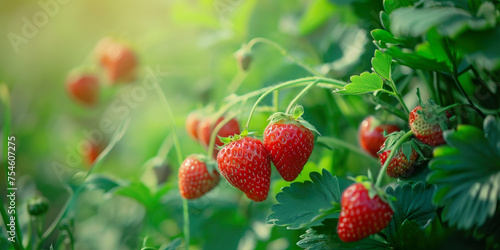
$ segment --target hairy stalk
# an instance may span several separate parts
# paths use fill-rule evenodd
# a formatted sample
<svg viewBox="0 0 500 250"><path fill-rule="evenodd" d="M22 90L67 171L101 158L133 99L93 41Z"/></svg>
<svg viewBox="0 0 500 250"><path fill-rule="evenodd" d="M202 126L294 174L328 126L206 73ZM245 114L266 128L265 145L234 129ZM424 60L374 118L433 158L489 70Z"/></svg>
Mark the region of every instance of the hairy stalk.
<svg viewBox="0 0 500 250"><path fill-rule="evenodd" d="M274 112L278 112L279 110L279 91L275 91L273 95L273 104Z"/></svg>
<svg viewBox="0 0 500 250"><path fill-rule="evenodd" d="M295 104L302 96L306 94L307 91L318 83L318 80L315 80L315 81L311 83L298 94L289 104L287 108L285 113L288 114L292 111L291 110Z"/></svg>
<svg viewBox="0 0 500 250"><path fill-rule="evenodd" d="M321 81L317 85L317 87L333 90L344 87L347 83L338 80L321 77L307 77L303 78L292 80L292 82L298 82L297 85L298 86L306 85L309 82L318 79ZM234 98L221 108L219 110L215 115L215 117L219 117L228 111L231 107L240 102L253 97L263 94L269 90L274 88L279 85L275 85L253 91L241 96L236 97ZM286 86L282 89L289 87L293 87L291 86ZM285 82L284 85L289 82Z"/></svg>
<svg viewBox="0 0 500 250"><path fill-rule="evenodd" d="M157 92L161 100L167 111L168 116L172 125L173 132L172 134L176 151L177 156L178 166L181 166L182 162L182 154L175 124L175 119L171 108L165 95L158 82L158 80L154 74L152 74L154 77L154 82L158 90ZM183 198L183 217L184 221L183 230L185 238L185 250L189 249L190 241L189 217L189 209L187 200Z"/></svg>
<svg viewBox="0 0 500 250"><path fill-rule="evenodd" d="M301 60L291 54L279 44L271 40L265 38L257 37L248 42L248 49L251 50L254 45L258 43L264 43L274 47L284 56L289 58L293 61L298 65L309 72L310 73L316 76L320 77L325 76Z"/></svg>
<svg viewBox="0 0 500 250"><path fill-rule="evenodd" d="M387 158L378 175L375 185L376 187L380 187L384 174L385 173L388 166L394 157L400 149L401 145L409 139L413 134L414 133L410 130L397 141L393 149Z"/></svg>
<svg viewBox="0 0 500 250"><path fill-rule="evenodd" d="M255 103L251 111L244 129L248 129L251 119L256 108L262 99L274 91L294 86L300 86L305 83L312 81L323 81L326 79L324 78L312 77L308 77L306 78L302 78L290 81L273 86L269 88L261 89L262 90L266 90L259 98ZM331 79L326 82L330 84L329 85L328 87L332 87L333 86L337 88L339 88L344 87L346 83L339 81L335 80L334 79L332 83L332 79Z"/></svg>
<svg viewBox="0 0 500 250"><path fill-rule="evenodd" d="M393 79L389 80L390 85L393 91L393 94L398 100L404 109L406 113L407 114L411 113L410 112L408 108L404 102L402 97L398 90L397 89L393 80L391 80Z"/></svg>

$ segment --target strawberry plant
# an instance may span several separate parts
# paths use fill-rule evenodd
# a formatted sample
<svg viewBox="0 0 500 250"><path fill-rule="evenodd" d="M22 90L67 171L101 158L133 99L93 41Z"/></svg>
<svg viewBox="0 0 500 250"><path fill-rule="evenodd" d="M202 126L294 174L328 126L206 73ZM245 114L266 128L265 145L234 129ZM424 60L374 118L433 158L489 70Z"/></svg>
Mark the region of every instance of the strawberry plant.
<svg viewBox="0 0 500 250"><path fill-rule="evenodd" d="M0 249L401 249L500 249L500 50L496 43L500 37L500 3L496 1L397 1L339 0L227 2L228 1L174 1L142 3L77 3L65 6L39 2L42 10L31 18L22 18L21 34L6 32L11 47L0 60L1 161L5 169L0 185L2 226L0 233ZM11 19L18 21L24 5L13 3L0 7L1 28L16 29ZM55 27L62 37L46 39ZM88 19L95 8L103 12ZM46 49L51 45L61 51Z"/></svg>

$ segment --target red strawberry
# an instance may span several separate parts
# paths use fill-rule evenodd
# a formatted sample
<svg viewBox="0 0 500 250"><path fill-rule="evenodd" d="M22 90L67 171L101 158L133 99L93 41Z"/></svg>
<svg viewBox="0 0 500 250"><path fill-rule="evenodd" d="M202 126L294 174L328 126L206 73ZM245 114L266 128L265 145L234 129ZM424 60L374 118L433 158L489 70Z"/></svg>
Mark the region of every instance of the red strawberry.
<svg viewBox="0 0 500 250"><path fill-rule="evenodd" d="M407 177L411 175L414 171L414 163L419 155L417 153L413 147L410 156L409 160L400 149L393 158L386 169L388 176L395 178L403 177ZM388 157L392 150L384 150L379 156L382 166L384 165ZM383 143L382 148L386 147Z"/></svg>
<svg viewBox="0 0 500 250"><path fill-rule="evenodd" d="M86 163L89 167L93 165L95 161L98 157L100 154L102 150L100 146L95 143L91 142L92 141L87 141L86 144L86 149L84 153L84 158Z"/></svg>
<svg viewBox="0 0 500 250"><path fill-rule="evenodd" d="M198 126L199 128L201 118L199 113L197 111L193 111L195 112L192 112L187 116L186 121L185 127L187 132L193 139L198 140Z"/></svg>
<svg viewBox="0 0 500 250"><path fill-rule="evenodd" d="M341 241L348 242L358 241L382 230L388 225L392 218L394 212L393 211L389 204L380 198L379 194L369 195L369 191L363 183L355 183L344 190L341 200L341 211L337 227L337 232Z"/></svg>
<svg viewBox="0 0 500 250"><path fill-rule="evenodd" d="M200 197L215 187L218 183L220 179L220 174L213 168L210 174L206 163L206 162L202 160L200 156L194 155L189 155L183 162L179 170L179 183L178 183L181 196L186 199L195 199Z"/></svg>
<svg viewBox="0 0 500 250"><path fill-rule="evenodd" d="M93 75L73 75L75 76L70 76L66 82L67 90L70 95L79 102L83 104L88 106L92 106L96 104L99 98L99 81L97 77Z"/></svg>
<svg viewBox="0 0 500 250"><path fill-rule="evenodd" d="M118 43L114 41L109 38L105 38L99 42L97 46L97 51L101 65L105 68L109 79L112 83L123 81L124 82L130 82L135 80L138 61L133 51L128 47L122 44Z"/></svg>
<svg viewBox="0 0 500 250"><path fill-rule="evenodd" d="M371 155L377 158L377 153L384 142L386 138L383 135L384 130L388 134L400 130L399 126L388 124L382 124L373 116L367 116L362 122L358 130L358 138L359 144L361 148Z"/></svg>
<svg viewBox="0 0 500 250"><path fill-rule="evenodd" d="M239 125L236 119L232 119L225 123L218 132L216 138L214 148L213 157L216 158L219 151L218 147L225 145L218 137L227 137L235 135L240 133ZM207 147L209 143L211 134L212 134L214 129L218 124L224 120L224 117L220 117L214 124L211 119L207 119L199 124L197 135L200 142L203 146Z"/></svg>
<svg viewBox="0 0 500 250"><path fill-rule="evenodd" d="M443 129L448 129L449 118L451 117L450 113L446 112L438 114L440 107L437 105L431 103L423 106L418 106L411 111L409 117L409 125L415 136L418 139L424 143L431 146L435 146L440 145L445 143L443 136Z"/></svg>
<svg viewBox="0 0 500 250"><path fill-rule="evenodd" d="M289 181L295 180L301 172L304 166L308 160L314 148L314 136L311 129L315 130L312 126L301 118L297 118L281 113L277 113L270 117L271 122L266 128L264 132L264 145L270 156L273 163L284 180ZM303 109L300 113L299 117L303 113ZM308 129L306 126L312 127Z"/></svg>
<svg viewBox="0 0 500 250"><path fill-rule="evenodd" d="M267 198L270 186L270 179L271 171L270 160L262 142L256 139L249 137L244 137L240 139L236 136L236 140L231 142L221 149L217 157L217 162L221 173L228 181L232 185L246 194L248 198L258 202L264 201Z"/></svg>

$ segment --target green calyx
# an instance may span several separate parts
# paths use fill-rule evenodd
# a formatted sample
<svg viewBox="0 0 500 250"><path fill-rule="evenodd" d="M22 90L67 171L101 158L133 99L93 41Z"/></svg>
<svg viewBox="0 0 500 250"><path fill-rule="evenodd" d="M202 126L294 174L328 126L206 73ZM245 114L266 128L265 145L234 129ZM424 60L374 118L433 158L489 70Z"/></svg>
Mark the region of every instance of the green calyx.
<svg viewBox="0 0 500 250"><path fill-rule="evenodd" d="M248 136L254 134L254 132L249 132L249 131L245 129L240 134L236 134L232 136L226 137L222 137L218 136L218 138L225 144L223 145L218 147L219 150L226 146L226 145L230 143L238 140Z"/></svg>
<svg viewBox="0 0 500 250"><path fill-rule="evenodd" d="M384 130L384 135L386 139L384 146L379 150L379 154L385 151L391 151L396 150L395 154L397 154L399 150L402 150L403 154L408 161L410 161L411 156L413 149L421 156L425 157L425 155L422 151L421 148L425 147L425 144L422 143L414 138L409 139L409 140L402 143L400 147L396 148L397 142L408 132L402 131L397 131L387 135Z"/></svg>
<svg viewBox="0 0 500 250"><path fill-rule="evenodd" d="M356 178L348 178L353 180L357 183L361 183L365 188L368 192L369 199L374 199L377 195L381 200L390 205L393 210L394 210L390 201L396 201L396 199L394 196L390 196L385 193L382 189L376 187L373 182L371 177L366 176L361 176L356 176Z"/></svg>
<svg viewBox="0 0 500 250"><path fill-rule="evenodd" d="M276 123L283 124L292 124L296 125L299 124L310 130L315 132L320 135L321 135L317 129L311 124L302 118L303 113L304 115L304 110L302 106L298 105L292 109L290 113L286 113L280 112L275 113L268 118L268 122L269 120L271 125Z"/></svg>
<svg viewBox="0 0 500 250"><path fill-rule="evenodd" d="M419 103L422 108L421 110L417 110L417 114L418 114L423 117L424 121L430 124L439 124L440 127L442 131L450 129L449 120L446 113L446 108L443 108L437 104L431 99L428 100L427 103L423 103L421 99L419 89L417 89L417 94L419 102Z"/></svg>

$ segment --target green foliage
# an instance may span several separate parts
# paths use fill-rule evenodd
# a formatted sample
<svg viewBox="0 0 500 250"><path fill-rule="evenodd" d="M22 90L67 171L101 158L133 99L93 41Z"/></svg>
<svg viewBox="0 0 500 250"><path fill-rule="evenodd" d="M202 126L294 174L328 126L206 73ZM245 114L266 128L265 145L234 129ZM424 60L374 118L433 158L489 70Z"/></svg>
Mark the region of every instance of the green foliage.
<svg viewBox="0 0 500 250"><path fill-rule="evenodd" d="M494 215L500 198L500 148L498 142L500 126L497 118L489 116L484 123L484 132L472 125L459 125L456 130L445 131L444 137L448 145L434 149L434 158L429 165L432 171L428 181L437 184L438 188L434 201L440 206L444 207L442 214L444 220L461 229L471 229L482 225Z"/></svg>
<svg viewBox="0 0 500 250"><path fill-rule="evenodd" d="M385 79L387 80L391 80L391 65L392 59L390 55L384 54L378 50L375 51L375 56L372 60L372 64L373 70Z"/></svg>
<svg viewBox="0 0 500 250"><path fill-rule="evenodd" d="M271 209L272 213L267 217L267 222L280 226L285 226L289 229L298 229L310 226L319 225L324 218L338 218L340 209L340 205L341 192L351 183L348 181L339 181L337 177L333 177L327 170L323 170L321 175L315 171L310 174L311 181L306 181L302 183L296 182L292 183L289 187L284 187L280 193L276 195L276 199L279 203L272 206Z"/></svg>
<svg viewBox="0 0 500 250"><path fill-rule="evenodd" d="M114 193L122 196L131 198L135 200L146 207L148 210L152 208L155 204L153 202L153 196L150 190L141 182L134 181L120 187L121 188L116 189Z"/></svg>
<svg viewBox="0 0 500 250"><path fill-rule="evenodd" d="M495 26L496 22L495 17L495 10L492 3L484 3L481 7L481 13L478 13L478 17L475 17L470 13L462 9L451 7L418 8L410 7L399 8L390 14L391 24L391 32L396 36L411 36L416 37L425 34L431 28L435 26L440 35L452 38L454 38L462 32L468 29L477 30L484 30Z"/></svg>
<svg viewBox="0 0 500 250"><path fill-rule="evenodd" d="M429 225L431 221L435 218L437 208L432 202L432 198L436 191L436 186L434 185L427 186L424 182L418 182L412 185L408 183L398 184L395 188L389 187L386 189L386 193L394 197L396 201L392 202L394 214L392 219L388 226L386 227L385 232L391 245L404 249L413 244L408 241L417 239L414 237L409 237L406 235L422 235L417 233L408 233L408 231L422 231L422 228Z"/></svg>
<svg viewBox="0 0 500 250"><path fill-rule="evenodd" d="M7 39L0 39L0 133L3 139L2 161L6 162L7 136L16 136L16 226L17 242L11 244L5 231L0 232L0 249L57 249L89 247L111 249L174 249L184 246L191 249L292 249L297 246L308 249L430 249L469 247L500 249L500 123L499 119L500 83L500 2L484 0L402 0L226 1L222 0L184 1L115 2L105 1L77 1L70 5L0 2L0 27ZM187 114L196 109L203 119L224 115L249 124L237 138L251 134L259 139L270 115L286 108L289 112L298 101L302 106L287 114L317 133L314 150L299 177L293 182L283 181L273 167L268 200L261 203L250 202L223 179L214 190L195 200L182 200L177 189L177 167L186 155L205 153L206 147L182 130ZM400 149L408 158L413 147L420 153L415 172L407 178L390 179L380 167L380 160L367 154L358 144L358 128L364 117L372 115L407 130L409 108L418 104L416 89L420 89L423 98L432 98L451 113L454 126L444 133L447 144L436 148L425 146L409 133L403 143L403 132L387 138L385 145L401 145ZM386 229L357 242L343 243L336 233L342 191L352 183L348 178L365 172L379 174L375 183L393 197L394 216ZM136 82L111 85L95 52L96 44L105 35L129 44L139 59ZM65 77L75 72L94 74L99 78L99 103L94 107L81 107L67 95ZM33 220L26 211L27 198L37 192L51 200L49 212ZM84 163L86 150L83 141L99 140L102 151L92 165ZM252 65L241 70L235 58L250 59ZM162 165L164 184L158 185L156 165ZM7 207L1 206L2 220L8 223ZM164 114L167 101L172 105L171 114ZM42 25L43 16L56 16ZM97 7L102 15L90 15ZM252 122L246 116L255 111Z"/></svg>
<svg viewBox="0 0 500 250"><path fill-rule="evenodd" d="M306 249L320 249L324 250L331 249L391 249L389 245L385 243L370 238L366 238L356 242L352 242L346 243L342 241L336 233L338 219L326 219L321 225L313 227L307 230L305 234L301 235L301 240L296 244L300 247Z"/></svg>

